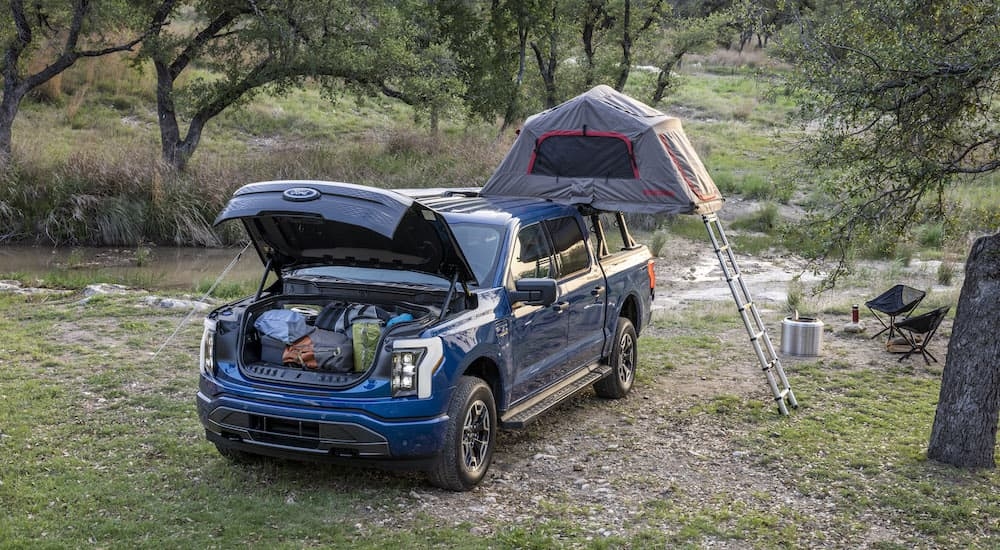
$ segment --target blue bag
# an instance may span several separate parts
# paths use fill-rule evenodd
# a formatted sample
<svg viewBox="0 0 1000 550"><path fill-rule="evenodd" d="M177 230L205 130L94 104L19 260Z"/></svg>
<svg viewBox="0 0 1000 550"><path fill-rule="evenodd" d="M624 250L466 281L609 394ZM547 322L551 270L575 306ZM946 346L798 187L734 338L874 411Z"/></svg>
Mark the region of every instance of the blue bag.
<svg viewBox="0 0 1000 550"><path fill-rule="evenodd" d="M280 341L286 344L290 344L312 333L315 329L306 323L306 317L299 312L283 309L266 310L255 322L254 326L261 334Z"/></svg>

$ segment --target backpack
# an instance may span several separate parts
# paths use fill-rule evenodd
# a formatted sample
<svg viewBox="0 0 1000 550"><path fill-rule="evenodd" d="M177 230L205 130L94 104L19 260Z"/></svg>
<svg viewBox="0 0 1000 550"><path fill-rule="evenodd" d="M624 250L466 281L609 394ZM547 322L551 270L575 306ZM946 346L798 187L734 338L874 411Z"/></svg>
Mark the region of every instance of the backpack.
<svg viewBox="0 0 1000 550"><path fill-rule="evenodd" d="M377 306L365 304L348 304L340 302L332 302L323 308L313 324L316 328L346 333L351 332L351 326L354 321L362 319L369 320L377 320L383 323L391 317L389 312Z"/></svg>

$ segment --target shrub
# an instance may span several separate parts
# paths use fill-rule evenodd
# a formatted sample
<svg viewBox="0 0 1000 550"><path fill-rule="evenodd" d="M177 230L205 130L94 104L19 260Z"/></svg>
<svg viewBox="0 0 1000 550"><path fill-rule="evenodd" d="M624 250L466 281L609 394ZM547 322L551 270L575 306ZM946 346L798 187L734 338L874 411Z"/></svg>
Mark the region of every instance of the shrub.
<svg viewBox="0 0 1000 550"><path fill-rule="evenodd" d="M748 215L738 219L733 222L732 226L737 229L753 231L763 233L771 233L778 228L780 217L777 205L773 203L765 203L757 210Z"/></svg>
<svg viewBox="0 0 1000 550"><path fill-rule="evenodd" d="M804 287L799 277L795 276L789 281L787 289L786 306L788 313L793 314L801 309L804 305Z"/></svg>
<svg viewBox="0 0 1000 550"><path fill-rule="evenodd" d="M921 246L932 248L939 248L943 245L945 238L944 224L938 223L921 225L918 230L918 241Z"/></svg>
<svg viewBox="0 0 1000 550"><path fill-rule="evenodd" d="M650 251L654 257L658 257L666 243L668 235L665 230L658 230L653 234L650 246Z"/></svg>
<svg viewBox="0 0 1000 550"><path fill-rule="evenodd" d="M937 283L943 286L950 286L952 283L955 269L952 263L948 261L942 261L939 265L937 271Z"/></svg>

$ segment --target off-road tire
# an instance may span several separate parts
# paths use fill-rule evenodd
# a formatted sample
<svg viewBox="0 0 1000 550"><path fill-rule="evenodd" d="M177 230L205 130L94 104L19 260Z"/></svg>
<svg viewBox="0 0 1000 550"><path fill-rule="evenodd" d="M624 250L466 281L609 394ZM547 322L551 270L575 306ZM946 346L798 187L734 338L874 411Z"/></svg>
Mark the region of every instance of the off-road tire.
<svg viewBox="0 0 1000 550"><path fill-rule="evenodd" d="M624 397L630 392L635 380L637 361L637 337L635 329L631 321L625 317L620 317L617 324L614 343L609 359L612 370L610 374L593 385L595 392L600 398L619 399Z"/></svg>
<svg viewBox="0 0 1000 550"><path fill-rule="evenodd" d="M449 423L446 430L442 452L428 473L428 479L433 485L453 491L467 491L472 489L485 477L492 460L498 427L495 400L490 387L481 379L469 376L462 376L454 392L448 410Z"/></svg>

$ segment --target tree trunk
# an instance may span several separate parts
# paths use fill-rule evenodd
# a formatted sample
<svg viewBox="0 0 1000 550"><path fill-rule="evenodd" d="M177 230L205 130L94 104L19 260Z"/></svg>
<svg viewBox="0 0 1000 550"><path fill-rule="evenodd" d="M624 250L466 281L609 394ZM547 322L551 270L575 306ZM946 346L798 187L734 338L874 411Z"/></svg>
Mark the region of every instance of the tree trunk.
<svg viewBox="0 0 1000 550"><path fill-rule="evenodd" d="M17 113L20 99L15 99L10 90L5 90L0 107L0 168L4 168L10 164L12 157L12 126Z"/></svg>
<svg viewBox="0 0 1000 550"><path fill-rule="evenodd" d="M157 75L157 86L156 90L158 123L161 140L161 160L176 171L183 171L191 154L191 148L181 138L173 96L173 88L174 78L168 64L161 60L153 60Z"/></svg>
<svg viewBox="0 0 1000 550"><path fill-rule="evenodd" d="M1000 403L1000 340L997 336L1000 325L1000 233L977 239L967 260L965 277L957 308L942 379L940 393L928 450L928 459L960 467L983 468L995 468L994 456Z"/></svg>
<svg viewBox="0 0 1000 550"><path fill-rule="evenodd" d="M557 12L557 5L553 4L547 29L548 35L547 59L536 42L531 42L530 46L534 53L539 72L544 84L545 94L545 109L552 108L557 104L557 93L555 80L557 67L558 31L557 26L558 19Z"/></svg>
<svg viewBox="0 0 1000 550"><path fill-rule="evenodd" d="M595 17L592 13L588 13L587 18L584 23L582 31L582 41L585 59L584 74L584 83L587 88L594 86L595 76L595 53L593 43L593 38L595 27L595 23L591 17Z"/></svg>
<svg viewBox="0 0 1000 550"><path fill-rule="evenodd" d="M621 42L622 54L621 61L619 65L619 72L614 89L622 93L628 80L632 63L632 54L633 38L631 34L631 0L626 0L624 4L623 25L623 33Z"/></svg>

